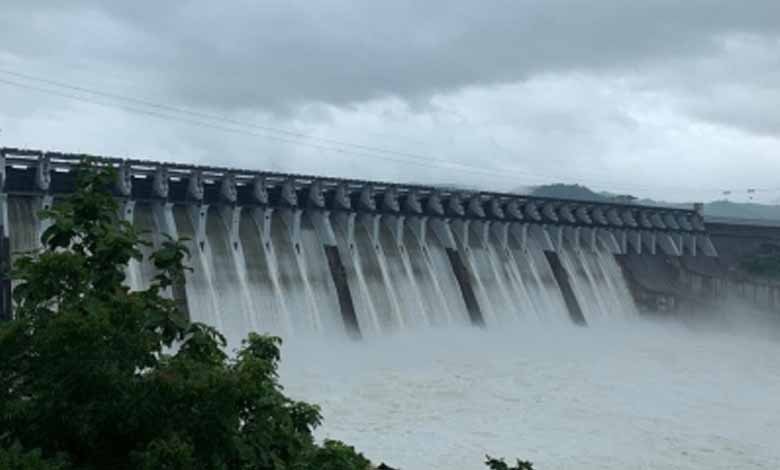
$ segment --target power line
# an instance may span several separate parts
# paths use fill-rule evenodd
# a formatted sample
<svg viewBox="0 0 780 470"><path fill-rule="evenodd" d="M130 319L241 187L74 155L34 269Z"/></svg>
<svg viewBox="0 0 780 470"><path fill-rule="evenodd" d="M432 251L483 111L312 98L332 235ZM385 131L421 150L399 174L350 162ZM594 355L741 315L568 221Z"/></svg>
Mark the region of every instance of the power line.
<svg viewBox="0 0 780 470"><path fill-rule="evenodd" d="M361 152L377 153L435 163L440 163L451 168L453 165L492 175L506 175L505 171L492 170L451 161L446 159L432 157L416 153L398 151L379 147L353 143L340 140L320 137L300 132L248 122L186 108L157 103L151 101L147 99L141 99L69 84L44 78L3 69L0 69L0 73L48 84L54 86L119 101L123 101L138 105L150 107L167 112L186 115L197 118L220 122L272 133L270 138L279 137L272 134L281 134L289 138L295 138L319 141L326 144L339 146L337 151L342 153L345 148L357 149ZM512 170L511 172L540 179L557 179L548 175Z"/></svg>
<svg viewBox="0 0 780 470"><path fill-rule="evenodd" d="M424 155L343 141L335 139L325 138L301 132L237 120L227 117L186 108L157 103L148 100L72 85L66 83L8 70L0 69L0 73L76 91L82 92L115 100L124 101L161 110L180 114L184 114L203 119L218 121L240 126L252 128L272 133L280 134L291 137L314 140L342 147L348 147L371 152L421 159L448 164L453 163L445 159L433 158Z"/></svg>
<svg viewBox="0 0 780 470"><path fill-rule="evenodd" d="M177 121L197 126L233 133L261 137L285 143L296 145L301 145L321 150L350 155L363 156L382 159L398 163L405 163L423 166L436 169L441 169L445 166L451 170L466 171L472 173L481 173L488 176L511 178L517 177L504 172L475 167L445 160L438 162L432 162L417 160L396 158L317 144L309 142L304 142L288 138L258 133L182 117L131 106L116 103L110 104L90 99L85 97L7 80L0 78L0 83L91 104L108 108L117 108L170 121ZM515 172L526 177L546 178L542 175Z"/></svg>
<svg viewBox="0 0 780 470"><path fill-rule="evenodd" d="M480 167L451 161L446 159L432 157L416 153L398 151L374 146L370 146L333 139L320 137L301 132L248 122L186 108L157 103L146 99L140 99L124 95L97 90L4 69L0 69L0 73L48 84L53 86L120 101L125 101L136 105L147 106L163 111L186 115L197 118L220 122L272 133L270 138L279 137L272 134L278 133L290 138L308 139L338 146L337 152L345 153L343 149L348 148L357 149L365 156L364 152L377 153L446 165L449 169L454 165L469 170L491 175L506 176L507 171L490 170ZM514 170L508 172L544 180L561 180L556 176ZM603 184L615 186L614 180L599 180L591 178L591 181L599 181ZM632 185L631 189L638 188Z"/></svg>
<svg viewBox="0 0 780 470"><path fill-rule="evenodd" d="M434 163L445 165L449 169L457 169L486 175L513 178L512 174L544 180L562 180L560 177L514 170L508 171L497 171L437 158L432 158L419 154L402 152L314 136L300 132L255 124L201 112L121 95L72 85L27 74L1 69L0 72L24 79L37 81L59 87L116 100L125 101L166 111L193 116L198 118L219 121L234 125L259 129L263 131L280 133L289 137L283 138L272 135L258 134L253 132L246 134L298 145L305 145L322 150L336 151L343 154L360 155L397 162L414 164L435 168ZM122 109L138 112L152 116L176 120L202 126L210 126L216 129L232 132L241 132L235 129L228 129L175 116L131 108L121 105L116 105ZM107 107L107 104L86 99L80 96L66 95L54 91L7 81L2 81L8 84L25 87L46 93L50 93ZM330 148L303 142L287 140L287 138L310 139L341 146L338 148ZM615 188L621 187L611 180L597 180L589 177L589 182L596 182ZM373 155L373 153L387 154L400 157L404 157L404 161ZM660 189L660 187L645 187L632 185L629 189ZM348 151L344 147L351 147L362 152ZM667 189L681 189L690 190L690 188L671 188ZM713 189L710 191L720 191L720 189Z"/></svg>
<svg viewBox="0 0 780 470"><path fill-rule="evenodd" d="M83 96L0 78L0 83L108 108L116 108L165 120L179 122L220 131L253 136L290 144L305 146L323 151L337 152L343 155L361 156L380 159L397 163L405 163L437 169L443 168L488 176L515 179L519 176L541 180L563 180L560 177L514 170L506 171L494 170L450 161L445 159L428 157L421 154L403 152L387 149L314 136L306 133L251 123L184 108L87 88L7 70L0 69L0 73L57 87L132 104L108 103ZM650 190L664 189L663 186L648 187L635 185L621 186L610 180L598 180L591 178L579 179L590 184L597 181L613 190L620 188L631 190L641 189ZM723 188L697 188L703 192L725 192ZM695 188L665 187L669 189L691 191ZM232 126L246 127L262 131L261 133L244 129L238 129ZM753 190L762 192L780 190L776 189L761 188ZM210 122L204 122L203 119L227 124L231 127ZM318 144L310 141L318 141L324 144Z"/></svg>

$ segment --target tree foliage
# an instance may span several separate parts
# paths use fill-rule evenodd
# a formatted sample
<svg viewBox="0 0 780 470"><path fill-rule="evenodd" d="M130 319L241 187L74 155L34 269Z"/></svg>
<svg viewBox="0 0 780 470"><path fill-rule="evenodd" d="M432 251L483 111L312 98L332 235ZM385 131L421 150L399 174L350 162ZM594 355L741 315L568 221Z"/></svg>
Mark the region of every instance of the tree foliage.
<svg viewBox="0 0 780 470"><path fill-rule="evenodd" d="M166 293L184 278L185 247L177 240L166 240L150 258L158 273L147 290L131 291L124 281L129 260L141 260L143 241L132 225L118 217L118 204L108 190L114 178L113 171L87 162L80 172L76 193L44 214L52 223L42 236L42 250L22 256L15 265L15 319L0 326L0 467L35 470L152 469L278 470L321 469L365 470L370 462L349 446L331 441L317 446L311 432L322 420L317 406L287 398L278 382L277 369L280 357L280 339L251 333L233 359L224 354L225 340L213 327L189 322Z"/></svg>
<svg viewBox="0 0 780 470"><path fill-rule="evenodd" d="M52 222L42 235L40 250L22 255L15 264L15 319L0 325L0 469L26 470L367 470L371 463L351 446L329 439L319 446L311 435L322 419L317 406L285 397L277 378L281 339L250 333L233 358L225 354L225 338L211 326L188 321L169 293L184 282L187 248L178 240L167 239L149 256L157 273L147 290L131 291L124 280L130 260L141 260L145 242L132 225L118 217L119 207L109 189L115 176L111 169L86 161L78 173L77 191L64 202L40 214ZM489 459L486 463L492 470L532 470L528 462L510 468L501 460Z"/></svg>
<svg viewBox="0 0 780 470"><path fill-rule="evenodd" d="M740 261L739 266L746 272L751 275L772 280L780 279L780 246L772 243L766 243L761 245L757 251L748 256L743 257Z"/></svg>
<svg viewBox="0 0 780 470"><path fill-rule="evenodd" d="M516 460L516 465L511 467L506 463L504 459L498 459L488 456L487 457L485 462L489 469L494 470L534 470L532 463L528 461Z"/></svg>

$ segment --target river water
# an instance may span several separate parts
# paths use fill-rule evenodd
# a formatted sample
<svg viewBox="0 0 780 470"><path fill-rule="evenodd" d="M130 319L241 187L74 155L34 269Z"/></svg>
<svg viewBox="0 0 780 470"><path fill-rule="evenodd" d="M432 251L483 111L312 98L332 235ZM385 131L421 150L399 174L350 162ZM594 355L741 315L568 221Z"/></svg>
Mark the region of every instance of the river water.
<svg viewBox="0 0 780 470"><path fill-rule="evenodd" d="M560 326L516 326L491 330L468 328L435 329L357 342L304 341L285 344L281 380L291 396L321 404L325 420L317 436L350 442L372 459L408 470L479 470L486 454L532 460L536 469L780 469L780 340L770 331L776 324L763 325L751 331L734 331L668 321L664 323L635 320L587 328Z"/></svg>

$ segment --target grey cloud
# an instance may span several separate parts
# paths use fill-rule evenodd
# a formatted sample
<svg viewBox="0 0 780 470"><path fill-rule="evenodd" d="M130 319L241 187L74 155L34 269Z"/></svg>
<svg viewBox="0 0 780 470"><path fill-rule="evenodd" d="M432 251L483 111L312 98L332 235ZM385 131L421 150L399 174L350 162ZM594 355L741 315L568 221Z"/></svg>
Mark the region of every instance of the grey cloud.
<svg viewBox="0 0 780 470"><path fill-rule="evenodd" d="M290 144L244 132L228 132L130 113L110 101L104 107L0 84L2 144L334 175L507 189L530 184L556 181L579 182L601 189L681 200L720 197L720 188L771 186L780 167L777 155L780 131L776 109L780 109L780 2L715 0L597 1L573 0L417 1L369 2L332 0L312 2L158 2L5 0L0 18L0 67L91 88L327 138L436 159L436 165L420 165L407 159L312 147L306 138Z"/></svg>
<svg viewBox="0 0 780 470"><path fill-rule="evenodd" d="M728 34L777 35L780 31L780 1L756 0L746 4L729 0L658 0L641 2L566 0L491 1L438 1L350 2L338 0L311 2L154 2L83 2L23 2L10 6L0 23L2 35L15 41L3 41L6 52L37 61L79 62L89 55L95 72L122 73L146 85L154 94L172 97L181 103L225 109L260 108L284 111L312 101L342 105L389 96L426 101L434 94L450 92L468 86L515 82L544 73L603 69L629 71L649 62L717 54L723 48L718 39Z"/></svg>
<svg viewBox="0 0 780 470"><path fill-rule="evenodd" d="M692 118L716 125L724 125L743 131L761 136L780 137L780 115L776 112L780 107L780 38L751 35L736 35L720 41L721 47L717 54L700 57L670 59L661 64L643 69L643 74L632 78L633 85L640 89L654 90L663 95L667 102L674 103Z"/></svg>
<svg viewBox="0 0 780 470"><path fill-rule="evenodd" d="M694 115L710 122L724 124L746 132L762 136L780 138L780 116L777 111L780 107L780 89L763 89L744 87L722 87L713 89L706 95L709 99L704 98L693 102L690 106L690 110Z"/></svg>

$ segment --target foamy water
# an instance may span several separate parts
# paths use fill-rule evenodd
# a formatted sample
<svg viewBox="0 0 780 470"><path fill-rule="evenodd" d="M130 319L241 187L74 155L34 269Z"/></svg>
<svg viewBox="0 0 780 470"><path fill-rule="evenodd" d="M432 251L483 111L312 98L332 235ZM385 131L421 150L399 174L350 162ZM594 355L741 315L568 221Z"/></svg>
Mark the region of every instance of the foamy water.
<svg viewBox="0 0 780 470"><path fill-rule="evenodd" d="M383 461L406 470L482 470L484 454L533 460L537 469L780 469L780 342L767 336L726 333L713 329L695 329L671 322L660 324L639 320L623 324L594 328L517 326L497 332L471 328L435 330L358 342L303 342L285 344L281 379L290 395L321 404L326 423L317 433L320 438L337 438L353 444L376 462Z"/></svg>

